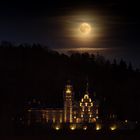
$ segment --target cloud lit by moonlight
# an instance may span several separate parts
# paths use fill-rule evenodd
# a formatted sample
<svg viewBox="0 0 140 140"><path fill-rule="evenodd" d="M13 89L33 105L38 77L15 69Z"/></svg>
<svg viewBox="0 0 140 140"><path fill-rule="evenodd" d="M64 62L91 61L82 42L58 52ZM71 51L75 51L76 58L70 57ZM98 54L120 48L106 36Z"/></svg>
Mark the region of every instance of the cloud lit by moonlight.
<svg viewBox="0 0 140 140"><path fill-rule="evenodd" d="M66 23L64 27L65 31L65 37L67 37L71 40L73 44L78 47L78 46L83 47L89 47L98 42L98 38L101 36L100 31L101 28L99 24L98 24L99 19L95 16L91 16L86 14L87 15L76 14L74 15L65 17L65 21L64 22L66 21ZM70 19L70 21L66 20L69 19Z"/></svg>
<svg viewBox="0 0 140 140"><path fill-rule="evenodd" d="M55 33L57 29L57 33L53 35L55 38L55 42L57 42L57 45L62 46L61 44L65 45L66 48L73 47L77 47L75 48L82 47L86 47L84 48L91 47L95 47L99 46L100 42L100 37L104 36L103 35L101 21L98 15L97 17L95 11L93 14L89 12L85 12L81 11L83 12L76 12L70 13L66 15L57 17L57 18L55 17L51 23L55 23L53 29ZM56 29L56 23L59 28ZM53 24L50 25L53 26ZM50 35L52 34L48 34Z"/></svg>

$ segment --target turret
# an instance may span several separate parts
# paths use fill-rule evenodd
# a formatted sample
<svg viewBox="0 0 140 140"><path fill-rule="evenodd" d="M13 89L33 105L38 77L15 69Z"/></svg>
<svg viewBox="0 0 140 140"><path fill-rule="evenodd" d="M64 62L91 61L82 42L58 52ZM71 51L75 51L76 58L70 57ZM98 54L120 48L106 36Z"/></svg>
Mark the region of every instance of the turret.
<svg viewBox="0 0 140 140"><path fill-rule="evenodd" d="M73 109L72 105L73 107L73 96L74 96L72 84L71 86L70 82L68 82L65 87L64 90L63 96L64 94L63 98L64 96L64 122L67 123L72 123L73 121L73 115L72 117L73 112L72 107Z"/></svg>

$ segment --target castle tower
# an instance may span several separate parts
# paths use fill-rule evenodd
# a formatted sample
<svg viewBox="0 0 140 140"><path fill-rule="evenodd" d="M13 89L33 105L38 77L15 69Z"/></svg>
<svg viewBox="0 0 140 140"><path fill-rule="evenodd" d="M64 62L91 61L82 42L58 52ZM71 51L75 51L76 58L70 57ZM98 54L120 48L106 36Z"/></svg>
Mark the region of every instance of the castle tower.
<svg viewBox="0 0 140 140"><path fill-rule="evenodd" d="M73 96L74 98L73 88L71 84L70 83L69 81L65 87L64 92L64 122L67 123L72 123L73 122L73 118L72 113L73 115L73 105L72 107L73 103Z"/></svg>
<svg viewBox="0 0 140 140"><path fill-rule="evenodd" d="M82 122L87 123L92 123L96 121L94 110L94 106L95 107L93 102L89 96L88 87L88 82L87 82L85 94L83 98L81 99L80 104L80 115Z"/></svg>

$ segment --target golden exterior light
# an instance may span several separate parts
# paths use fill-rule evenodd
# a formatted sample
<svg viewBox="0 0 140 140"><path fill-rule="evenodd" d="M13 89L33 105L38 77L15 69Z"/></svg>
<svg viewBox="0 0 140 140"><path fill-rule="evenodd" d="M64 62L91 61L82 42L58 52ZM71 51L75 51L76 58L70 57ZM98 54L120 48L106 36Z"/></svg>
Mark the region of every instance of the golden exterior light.
<svg viewBox="0 0 140 140"><path fill-rule="evenodd" d="M98 109L96 109L96 114L98 114Z"/></svg>
<svg viewBox="0 0 140 140"><path fill-rule="evenodd" d="M83 130L87 130L88 127L87 126L83 126Z"/></svg>
<svg viewBox="0 0 140 140"><path fill-rule="evenodd" d="M53 123L55 123L56 119L54 115L53 116Z"/></svg>
<svg viewBox="0 0 140 140"><path fill-rule="evenodd" d="M113 131L117 129L117 125L115 124L114 124L110 126L110 130Z"/></svg>
<svg viewBox="0 0 140 140"><path fill-rule="evenodd" d="M125 123L128 123L128 120L125 120Z"/></svg>
<svg viewBox="0 0 140 140"><path fill-rule="evenodd" d="M66 94L67 92L68 94L72 92L71 91L69 88L66 90Z"/></svg>
<svg viewBox="0 0 140 140"><path fill-rule="evenodd" d="M28 112L31 112L31 109L29 109Z"/></svg>
<svg viewBox="0 0 140 140"><path fill-rule="evenodd" d="M88 94L85 94L84 97L84 99L89 99L89 98Z"/></svg>
<svg viewBox="0 0 140 140"><path fill-rule="evenodd" d="M93 122L96 122L96 118L93 118Z"/></svg>
<svg viewBox="0 0 140 140"><path fill-rule="evenodd" d="M96 124L96 128L97 132L99 130L101 130L102 126L101 128L101 124Z"/></svg>
<svg viewBox="0 0 140 140"><path fill-rule="evenodd" d="M49 119L47 115L46 117L46 121L47 123Z"/></svg>
<svg viewBox="0 0 140 140"><path fill-rule="evenodd" d="M60 123L62 123L63 119L62 114L60 117Z"/></svg>
<svg viewBox="0 0 140 140"><path fill-rule="evenodd" d="M76 128L76 124L71 124L70 127L71 130L75 130Z"/></svg>
<svg viewBox="0 0 140 140"><path fill-rule="evenodd" d="M65 86L64 95L64 122L72 122L73 120L73 115L72 117L73 111L73 102L72 104L73 100L73 89L72 85L68 84Z"/></svg>
<svg viewBox="0 0 140 140"><path fill-rule="evenodd" d="M96 120L97 119L100 117L96 116Z"/></svg>
<svg viewBox="0 0 140 140"><path fill-rule="evenodd" d="M52 127L56 130L60 130L61 128L60 124L56 124Z"/></svg>
<svg viewBox="0 0 140 140"><path fill-rule="evenodd" d="M60 130L60 127L58 126L55 127L56 130Z"/></svg>

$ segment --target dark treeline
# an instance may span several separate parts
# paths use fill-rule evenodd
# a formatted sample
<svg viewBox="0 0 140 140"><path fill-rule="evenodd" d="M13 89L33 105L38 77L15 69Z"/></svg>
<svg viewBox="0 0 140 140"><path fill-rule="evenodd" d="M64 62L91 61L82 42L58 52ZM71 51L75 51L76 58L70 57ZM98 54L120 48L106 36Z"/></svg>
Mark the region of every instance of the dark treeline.
<svg viewBox="0 0 140 140"><path fill-rule="evenodd" d="M113 63L106 59L102 56L98 55L90 55L86 53L82 54L74 53L69 56L64 54L60 54L45 47L41 47L41 45L31 45L25 44L16 46L9 43L2 43L0 47L0 94L1 112L0 119L2 128L6 130L8 125L9 130L13 120L16 115L21 113L28 102L35 98L50 107L63 107L63 89L65 84L67 80L71 80L74 87L75 95L76 99L78 100L83 96L85 89L86 78L88 77L89 81L89 87L90 95L93 99L96 91L96 97L101 100L102 112L103 115L108 112L117 114L120 119L139 120L140 116L139 102L140 100L139 96L140 90L140 74L139 70L134 70L131 64L126 64L124 60L117 62L114 59Z"/></svg>

